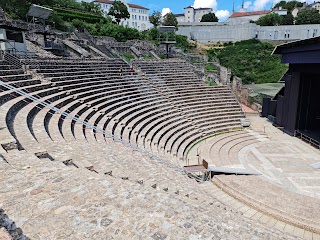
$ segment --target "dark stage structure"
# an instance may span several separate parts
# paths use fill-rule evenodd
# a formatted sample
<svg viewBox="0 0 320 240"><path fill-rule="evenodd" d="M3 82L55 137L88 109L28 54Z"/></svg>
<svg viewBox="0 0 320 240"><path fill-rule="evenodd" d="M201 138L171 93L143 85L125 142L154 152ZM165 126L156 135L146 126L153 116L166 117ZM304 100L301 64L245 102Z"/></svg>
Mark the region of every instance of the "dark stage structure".
<svg viewBox="0 0 320 240"><path fill-rule="evenodd" d="M277 46L272 54L282 56L282 62L289 65L289 69L281 80L285 82L285 86L278 93L273 99L267 98L263 99L262 117L268 117L277 126L281 127L288 134L299 137L317 147L320 147L320 37L303 40L289 43Z"/></svg>

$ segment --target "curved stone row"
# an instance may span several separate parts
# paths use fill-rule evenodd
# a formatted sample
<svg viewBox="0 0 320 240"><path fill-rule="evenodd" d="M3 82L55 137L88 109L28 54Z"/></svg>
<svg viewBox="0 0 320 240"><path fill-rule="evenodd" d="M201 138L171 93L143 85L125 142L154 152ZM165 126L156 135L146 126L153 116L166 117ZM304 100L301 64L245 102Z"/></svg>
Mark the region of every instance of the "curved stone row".
<svg viewBox="0 0 320 240"><path fill-rule="evenodd" d="M255 133L249 130L247 131L240 131L223 134L208 139L200 145L198 151L200 159L219 167L243 167L240 162L238 156L239 152L244 148L249 145L259 142L263 141L267 141L267 137L263 134Z"/></svg>
<svg viewBox="0 0 320 240"><path fill-rule="evenodd" d="M263 226L238 214L235 209L227 208L216 199L213 193L202 188L196 181L173 171L164 164L159 163L124 145L83 126L17 94L1 88L0 99L1 153L0 164L2 193L0 199L3 208L13 215L24 220L25 234L32 238L54 238L71 239L80 238L100 239L107 234L117 238L131 238L135 236L150 238L163 237L177 238L199 237L212 238L225 236L229 239L247 238L276 239L287 239L292 237L285 234ZM18 78L14 71L6 73L5 80L10 84L61 109L106 129L112 129L117 135L125 125L120 125L128 116L133 123L138 116L132 115L148 106L147 102L143 103L142 96L146 97L156 108L159 113L167 111L163 106L171 106L154 86L148 86L148 78L141 77L141 81L129 80L140 76L121 76L116 72L97 77L90 72L85 77L76 73L67 80L62 76L55 75L54 80L49 78L33 79L29 76ZM50 69L55 65L68 69L83 63L84 68L94 68L94 64L105 64L98 61L86 61L76 62L63 60L59 63L39 62L41 74L45 74L45 69ZM183 138L181 128L176 134L170 135L169 139L187 142L194 137ZM191 108L189 112L185 111L195 123L206 129L203 122L194 115ZM171 233L165 232L168 228L163 227L152 227L163 223L165 219ZM149 226L140 231L141 227L133 226L138 222ZM181 113L177 108L171 107L173 113ZM102 119L110 113L108 121ZM136 135L141 134L135 125ZM131 114L126 113L131 109L135 109ZM227 221L233 228L224 225ZM187 109L187 105L178 109ZM205 112L203 108L198 115ZM124 215L128 222L123 221ZM194 106L200 106L200 101ZM176 107L179 101L175 100ZM176 127L172 121L171 126ZM3 66L8 66L2 61Z"/></svg>

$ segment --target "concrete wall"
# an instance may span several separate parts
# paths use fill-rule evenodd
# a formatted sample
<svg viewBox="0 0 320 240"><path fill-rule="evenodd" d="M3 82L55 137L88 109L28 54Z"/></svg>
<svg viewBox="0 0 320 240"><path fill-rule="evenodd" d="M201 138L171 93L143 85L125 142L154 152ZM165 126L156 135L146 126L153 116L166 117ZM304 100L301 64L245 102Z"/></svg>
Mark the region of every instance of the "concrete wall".
<svg viewBox="0 0 320 240"><path fill-rule="evenodd" d="M255 34L255 28L250 25L255 25L248 23L236 26L234 25L219 23L181 23L178 27L178 34L186 36L190 39L192 35L195 41L206 43L209 42L222 42L237 41L249 39L253 38Z"/></svg>
<svg viewBox="0 0 320 240"><path fill-rule="evenodd" d="M282 41L299 40L314 37L320 36L320 24L300 25L271 26L259 26L253 23L244 23L240 24L236 22L229 22L227 23L179 23L177 34L187 36L190 40L191 36L196 41L205 43L212 42L223 42L247 40L249 39L256 38L260 40L270 40L275 41L284 40Z"/></svg>

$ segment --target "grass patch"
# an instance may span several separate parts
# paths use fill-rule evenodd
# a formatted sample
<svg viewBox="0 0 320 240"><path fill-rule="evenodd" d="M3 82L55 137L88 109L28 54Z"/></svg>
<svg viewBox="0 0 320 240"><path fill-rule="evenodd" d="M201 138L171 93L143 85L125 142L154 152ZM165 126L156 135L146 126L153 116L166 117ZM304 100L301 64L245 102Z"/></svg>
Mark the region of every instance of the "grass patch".
<svg viewBox="0 0 320 240"><path fill-rule="evenodd" d="M220 60L221 65L230 69L231 69L233 76L237 76L241 78L244 84L257 83L273 83L278 82L287 70L288 66L281 63L281 58L277 56L270 56L274 48L271 43L264 43L257 40L253 39L251 40L242 41L234 44L225 46L225 48L221 49L210 49L206 52L208 52L209 62L216 58Z"/></svg>
<svg viewBox="0 0 320 240"><path fill-rule="evenodd" d="M208 64L206 65L205 66L205 70L208 71L213 71L217 70L217 67L213 65Z"/></svg>
<svg viewBox="0 0 320 240"><path fill-rule="evenodd" d="M134 60L134 56L133 55L129 53L124 53L126 54L123 54L124 59L128 62L130 62L133 58Z"/></svg>
<svg viewBox="0 0 320 240"><path fill-rule="evenodd" d="M214 81L206 81L205 83L210 86L217 86L216 82Z"/></svg>

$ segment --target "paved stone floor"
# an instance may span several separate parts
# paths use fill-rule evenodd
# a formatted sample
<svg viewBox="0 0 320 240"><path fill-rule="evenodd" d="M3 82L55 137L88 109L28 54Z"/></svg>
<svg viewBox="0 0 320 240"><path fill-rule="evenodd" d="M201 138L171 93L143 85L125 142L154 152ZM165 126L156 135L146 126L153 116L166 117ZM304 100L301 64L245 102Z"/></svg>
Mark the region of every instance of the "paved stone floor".
<svg viewBox="0 0 320 240"><path fill-rule="evenodd" d="M239 153L239 159L242 165L256 170L263 174L263 177L271 182L284 189L288 190L312 197L320 198L320 170L312 167L312 164L320 162L320 151L297 138L285 134L280 130L274 127L265 119L255 116L251 116L250 119L252 123L252 130L263 131L268 136L270 141L260 142L243 148Z"/></svg>
<svg viewBox="0 0 320 240"><path fill-rule="evenodd" d="M251 121L251 127L243 132L251 133L258 133L266 137L262 142L258 140L239 149L235 157L238 161L233 161L235 165L229 167L238 167L255 170L262 174L259 176L237 176L233 175L229 176L224 175L216 176L214 182L227 193L232 196L230 201L234 204L244 203L246 207L239 205L240 209L244 208L245 212L249 217L253 217L263 222L266 221L282 230L290 232L306 239L318 239L320 235L305 231L302 229L318 232L320 228L320 169L315 169L311 165L320 162L320 151L297 138L287 135L275 127L265 118L261 118L257 115L250 114L248 117ZM199 161L197 157L198 147L201 151L204 147L210 147L213 143L219 151L231 149L233 145L231 141L233 132L227 139L219 142L213 138L202 142L198 144L190 151L189 158L192 163ZM212 161L216 160L218 156L214 156ZM235 134L235 138L239 137Z"/></svg>

